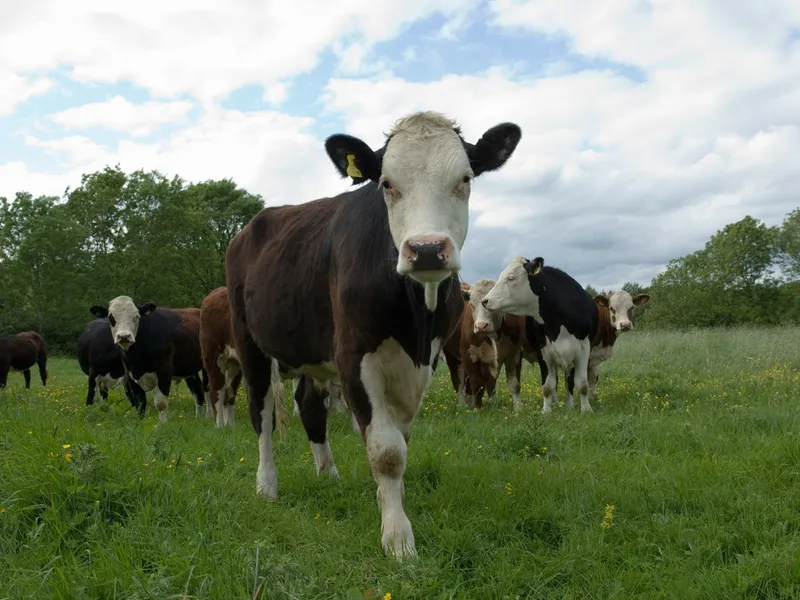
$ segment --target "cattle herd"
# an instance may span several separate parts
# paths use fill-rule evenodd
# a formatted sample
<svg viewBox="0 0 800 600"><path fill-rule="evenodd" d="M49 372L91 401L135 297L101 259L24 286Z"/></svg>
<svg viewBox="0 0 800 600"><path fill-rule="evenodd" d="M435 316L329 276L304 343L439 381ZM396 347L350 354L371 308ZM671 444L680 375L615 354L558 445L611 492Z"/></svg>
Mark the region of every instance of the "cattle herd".
<svg viewBox="0 0 800 600"><path fill-rule="evenodd" d="M276 423L285 423L282 379L292 377L295 407L309 439L317 471L339 478L327 435L328 410L344 406L365 443L381 513L381 541L384 552L398 558L416 554L413 530L404 510L404 474L411 428L440 357L445 359L458 402L478 408L495 393L499 371L504 365L515 411L522 409L521 370L523 359L540 367L544 414L557 402L558 371L567 377L567 409L577 388L582 412L591 412L590 398L595 392L598 365L610 357L618 332L631 329L630 309L650 301L645 293L633 297L625 291L591 298L574 278L538 258L516 257L494 280L482 279L471 285L460 281L461 252L468 230L468 202L474 178L504 166L521 140L521 129L511 122L490 127L475 144L465 141L457 124L436 112L418 112L397 121L380 149L374 150L358 138L339 133L326 139L325 150L341 176L363 185L338 195L297 204L264 208L230 241L225 257L226 285L210 291L198 308L167 308L121 296L89 309L94 317L76 343L80 368L88 376L87 406L120 384L133 407L143 416L150 391L161 423L166 421L172 382L184 381L195 399L198 417L204 412L219 427L234 426L234 399L243 380L251 421L258 438L257 490L270 499L278 496L278 481L271 443ZM0 388L5 387L9 370L22 371L29 389L31 367L37 364L44 386L47 378L45 344L36 332L0 336Z"/></svg>

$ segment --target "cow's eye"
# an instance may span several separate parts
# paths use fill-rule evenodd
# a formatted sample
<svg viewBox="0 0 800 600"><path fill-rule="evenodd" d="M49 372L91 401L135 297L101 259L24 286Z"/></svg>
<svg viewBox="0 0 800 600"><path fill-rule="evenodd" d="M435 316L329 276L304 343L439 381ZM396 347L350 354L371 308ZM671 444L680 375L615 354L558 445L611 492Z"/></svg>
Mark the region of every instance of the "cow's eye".
<svg viewBox="0 0 800 600"><path fill-rule="evenodd" d="M382 186L383 188L388 190L392 187L390 182L387 180L383 180L382 182Z"/></svg>
<svg viewBox="0 0 800 600"><path fill-rule="evenodd" d="M116 325L116 321L113 315L108 314L110 315L108 317L109 323L112 327Z"/></svg>
<svg viewBox="0 0 800 600"><path fill-rule="evenodd" d="M471 179L470 175L464 175L463 179L462 180L464 184L469 183Z"/></svg>
<svg viewBox="0 0 800 600"><path fill-rule="evenodd" d="M507 279L508 282L513 282L516 278L516 276L515 276L511 275L513 276L508 276Z"/></svg>

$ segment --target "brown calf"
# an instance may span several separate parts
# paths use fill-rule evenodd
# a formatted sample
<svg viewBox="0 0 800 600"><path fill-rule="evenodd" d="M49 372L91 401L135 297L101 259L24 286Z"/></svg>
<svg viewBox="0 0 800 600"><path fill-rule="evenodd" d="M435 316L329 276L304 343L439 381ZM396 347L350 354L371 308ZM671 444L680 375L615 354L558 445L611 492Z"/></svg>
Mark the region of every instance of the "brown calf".
<svg viewBox="0 0 800 600"><path fill-rule="evenodd" d="M21 371L24 377L26 389L30 389L31 375L30 369L34 365L38 365L39 371L43 386L46 386L47 372L46 368L47 356L43 338L38 333L31 331L26 331L11 335L0 336L0 390L6 386L9 371Z"/></svg>
<svg viewBox="0 0 800 600"><path fill-rule="evenodd" d="M472 286L462 283L462 294L465 304L457 333L447 341L443 350L450 372L452 385L457 392L459 403L481 408L483 394L487 393L490 398L495 395L497 378L501 367L506 367L507 384L516 411L522 408L520 377L522 357L534 363L536 354L534 349L526 339L524 317L490 312L481 305L481 300L494 284L493 280L480 280Z"/></svg>

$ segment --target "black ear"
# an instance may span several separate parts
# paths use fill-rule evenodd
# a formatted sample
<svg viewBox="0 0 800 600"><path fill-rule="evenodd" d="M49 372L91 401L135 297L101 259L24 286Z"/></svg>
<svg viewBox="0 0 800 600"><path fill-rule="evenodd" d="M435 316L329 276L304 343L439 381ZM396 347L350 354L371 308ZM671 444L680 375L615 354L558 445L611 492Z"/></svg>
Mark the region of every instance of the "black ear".
<svg viewBox="0 0 800 600"><path fill-rule="evenodd" d="M466 144L470 165L476 178L484 172L497 170L504 165L514 152L521 138L521 128L513 123L506 122L497 125L486 131L476 144Z"/></svg>
<svg viewBox="0 0 800 600"><path fill-rule="evenodd" d="M336 134L327 138L325 142L326 152L342 178L350 177L355 185L369 180L376 181L380 178L384 148L375 152L364 142L360 139L346 134Z"/></svg>
<svg viewBox="0 0 800 600"><path fill-rule="evenodd" d="M105 318L109 315L108 310L105 306L94 305L90 307L89 312L94 316L100 319Z"/></svg>
<svg viewBox="0 0 800 600"><path fill-rule="evenodd" d="M138 306L139 313L143 316L147 316L156 309L156 304L152 302L148 302Z"/></svg>

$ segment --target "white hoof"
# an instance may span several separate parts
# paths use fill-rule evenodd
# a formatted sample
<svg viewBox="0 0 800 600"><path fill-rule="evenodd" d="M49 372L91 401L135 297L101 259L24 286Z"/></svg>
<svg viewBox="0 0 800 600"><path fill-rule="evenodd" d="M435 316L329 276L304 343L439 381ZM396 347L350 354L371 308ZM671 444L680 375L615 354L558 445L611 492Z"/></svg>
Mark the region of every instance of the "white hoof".
<svg viewBox="0 0 800 600"><path fill-rule="evenodd" d="M403 514L393 519L391 518L385 520L382 529L382 547L384 552L387 556L401 561L407 558L413 558L417 556L414 537L410 522L406 516Z"/></svg>

